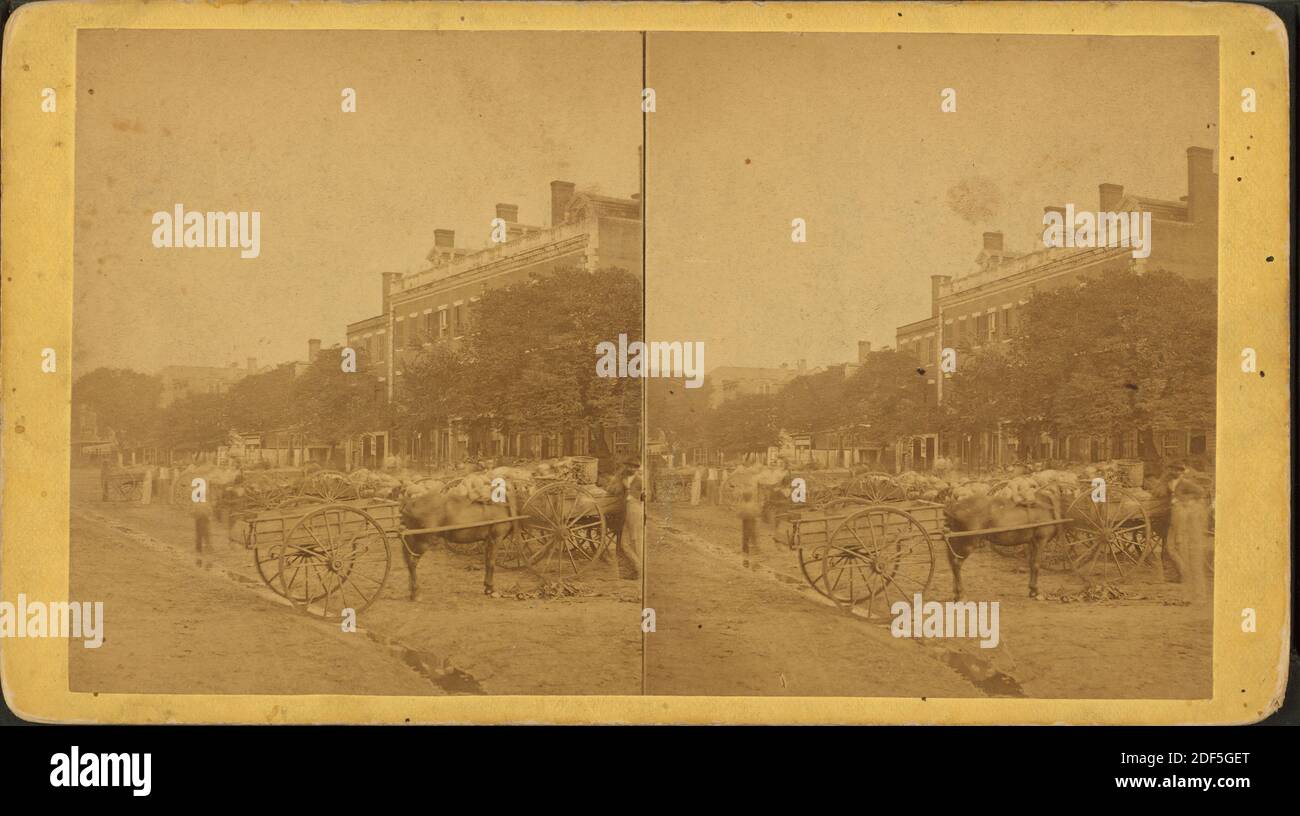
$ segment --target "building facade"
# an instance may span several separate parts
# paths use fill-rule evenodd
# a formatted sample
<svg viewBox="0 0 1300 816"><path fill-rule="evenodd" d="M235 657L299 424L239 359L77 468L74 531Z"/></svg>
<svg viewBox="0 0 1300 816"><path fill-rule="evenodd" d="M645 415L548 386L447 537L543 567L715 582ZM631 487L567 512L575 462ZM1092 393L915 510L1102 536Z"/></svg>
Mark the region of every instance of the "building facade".
<svg viewBox="0 0 1300 816"><path fill-rule="evenodd" d="M475 305L486 290L529 280L531 276L571 267L591 272L612 266L642 275L642 235L640 194L621 199L579 189L569 181L554 181L550 183L551 203L548 227L522 223L516 204L496 204L494 221L505 230L505 240L480 251L458 247L453 230L436 229L425 268L413 274L384 273L381 279L381 313L346 326L347 345L360 351L381 384L385 400L391 403L404 375L404 362L437 343L459 344L472 324ZM381 466L393 456L409 463L446 463L474 456L546 457L586 453L589 446L586 427L564 434L513 434L509 439L496 432L473 433L461 423L451 422L442 427L400 432L380 428L357 439L349 452L349 465ZM639 431L627 428L610 429L604 443L617 454L631 455L640 451Z"/></svg>
<svg viewBox="0 0 1300 816"><path fill-rule="evenodd" d="M1070 248L1045 246L1021 255L1006 250L1001 232L984 233L982 249L969 275L955 276L931 275L930 315L896 329L897 347L930 373L925 382L936 403L942 401L945 378L938 370L942 348L978 348L989 343L1005 342L1016 330L1020 311L1034 293L1068 285L1115 270L1165 270L1192 278L1217 278L1218 177L1213 168L1213 150L1194 147L1187 149L1187 195L1177 202L1130 194L1117 184L1099 184L1098 211L1151 213L1151 255L1137 260L1129 247ZM899 464L925 470L940 456L967 464L999 466L1018 457L1080 461L1097 461L1112 458L1138 458L1141 454L1137 430L1116 437L1044 435L1037 439L1021 440L999 430L949 439L937 431L911 438L899 453L907 461ZM1194 428L1159 433L1154 441L1160 456L1213 455L1213 429ZM1047 206L1043 211L1065 213L1062 206Z"/></svg>
<svg viewBox="0 0 1300 816"><path fill-rule="evenodd" d="M800 359L794 368L784 364L778 367L721 366L708 373L712 384L709 396L709 407L715 407L731 399L744 395L774 395L789 382L799 376L811 373L807 368L804 361Z"/></svg>
<svg viewBox="0 0 1300 816"><path fill-rule="evenodd" d="M159 370L158 375L162 385L159 400L159 408L165 408L183 397L201 394L224 394L236 383L251 374L258 373L259 369L255 358L248 358L244 367L232 362L227 366L166 366Z"/></svg>

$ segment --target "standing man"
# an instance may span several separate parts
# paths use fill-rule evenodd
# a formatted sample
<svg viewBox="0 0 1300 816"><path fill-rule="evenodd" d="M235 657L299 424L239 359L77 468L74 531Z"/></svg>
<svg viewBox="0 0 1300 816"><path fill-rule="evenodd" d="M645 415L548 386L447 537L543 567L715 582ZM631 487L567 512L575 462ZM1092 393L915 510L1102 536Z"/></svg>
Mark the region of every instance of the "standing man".
<svg viewBox="0 0 1300 816"><path fill-rule="evenodd" d="M212 508L205 495L203 501L191 501L191 514L194 520L195 530L196 560L196 566L202 566L205 548L211 550L211 544L210 531L212 515Z"/></svg>
<svg viewBox="0 0 1300 816"><path fill-rule="evenodd" d="M741 520L741 531L742 535L741 548L742 553L748 555L752 550L756 553L758 549L757 521L762 512L762 506L758 497L758 485L746 485L736 512Z"/></svg>
<svg viewBox="0 0 1300 816"><path fill-rule="evenodd" d="M630 465L628 471L622 475L626 491L625 498L625 510L621 540L622 550L635 569L632 578L637 578L642 574L644 559L644 489L641 470L638 465L634 470Z"/></svg>
<svg viewBox="0 0 1300 816"><path fill-rule="evenodd" d="M1208 532L1209 520L1209 506L1212 490L1208 477L1196 471L1186 470L1171 488L1170 522L1167 542L1183 583L1183 595L1188 602L1199 605L1208 600L1211 588L1208 570L1211 556Z"/></svg>
<svg viewBox="0 0 1300 816"><path fill-rule="evenodd" d="M109 478L111 470L108 457L104 455L101 459L100 474L102 497L101 501L106 502L110 499L108 495Z"/></svg>

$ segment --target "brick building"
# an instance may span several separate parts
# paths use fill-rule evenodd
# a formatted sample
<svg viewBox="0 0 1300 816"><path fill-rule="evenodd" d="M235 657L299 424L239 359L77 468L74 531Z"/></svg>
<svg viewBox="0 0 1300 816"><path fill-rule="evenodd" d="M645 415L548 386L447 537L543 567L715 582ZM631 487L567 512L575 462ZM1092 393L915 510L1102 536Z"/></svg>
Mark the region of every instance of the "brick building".
<svg viewBox="0 0 1300 816"><path fill-rule="evenodd" d="M157 375L161 382L161 390L159 400L159 407L164 408L187 396L202 394L225 394L232 385L249 375L260 372L255 358L248 358L244 367L233 362L226 366L167 366L160 369Z"/></svg>
<svg viewBox="0 0 1300 816"><path fill-rule="evenodd" d="M505 224L506 241L477 251L457 246L454 230L436 229L425 268L413 274L384 273L381 278L381 313L346 326L347 345L360 350L380 381L384 398L391 402L403 374L403 362L436 342L458 343L472 324L474 305L486 290L528 280L531 275L570 267L591 271L614 266L641 275L641 197L618 198L578 189L572 182L554 181L550 183L551 205L547 227L522 222L517 204L496 204L494 216ZM473 434L453 421L448 426L400 433L380 428L356 440L349 454L350 464L380 465L389 455L420 463L450 462L472 455L542 457L587 453L588 443L585 427L568 434L514 434L508 439L497 433ZM606 443L615 453L632 454L641 448L637 429L608 430Z"/></svg>
<svg viewBox="0 0 1300 816"><path fill-rule="evenodd" d="M1074 248L1042 247L1024 254L1006 250L1001 232L984 233L982 249L970 274L958 276L931 275L931 315L896 328L897 349L915 356L918 365L937 375L927 377L927 387L937 403L943 400L944 378L937 376L941 349L1002 342L1015 331L1018 312L1034 293L1070 284L1114 270L1165 270L1193 278L1217 278L1218 214L1218 177L1213 168L1213 150L1195 147L1187 149L1187 195L1175 202L1128 193L1118 184L1099 184L1099 211L1151 213L1151 255L1135 260L1129 247ZM1118 437L1043 437L1036 440L1020 441L998 431L948 440L937 432L914 437L900 453L903 467L929 468L937 456L954 458L968 464L1003 464L1016 452L1030 457L1093 461L1111 458L1136 458L1139 454L1136 430ZM1155 443L1161 455L1213 454L1214 436L1212 427L1158 433ZM1063 206L1047 206L1044 211L1064 212Z"/></svg>
<svg viewBox="0 0 1300 816"><path fill-rule="evenodd" d="M712 370L708 375L712 385L709 394L709 407L716 407L726 401L742 395L775 394L785 385L795 378L812 372L808 371L804 361L800 359L794 368L784 364L778 367L723 366Z"/></svg>

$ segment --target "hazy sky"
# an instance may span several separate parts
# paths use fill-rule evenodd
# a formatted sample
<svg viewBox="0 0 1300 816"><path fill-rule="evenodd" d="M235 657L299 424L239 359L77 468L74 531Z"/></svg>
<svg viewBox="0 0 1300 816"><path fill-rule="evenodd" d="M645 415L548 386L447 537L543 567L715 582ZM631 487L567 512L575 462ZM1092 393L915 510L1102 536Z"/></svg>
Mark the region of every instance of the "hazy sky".
<svg viewBox="0 0 1300 816"><path fill-rule="evenodd" d="M649 116L647 183L647 334L653 338L705 340L707 365L774 365L803 358L813 365L853 360L858 339L893 345L896 326L929 316L929 275L969 272L982 246L981 232L1002 230L1008 251L1032 251L1041 236L1042 207L1070 202L1096 209L1100 182L1120 183L1130 192L1175 200L1186 194L1186 147L1217 147L1217 43L1213 38L653 33L648 36L647 83L656 89L656 112ZM940 113L940 93L947 87L957 91L957 113ZM808 243L791 243L791 219L807 219Z"/></svg>
<svg viewBox="0 0 1300 816"><path fill-rule="evenodd" d="M380 312L380 272L415 270L432 245L434 228L455 228L458 246L485 246L495 203L516 203L525 224L549 224L551 180L562 179L624 197L639 189L641 38L637 33L184 32L80 31L78 45L74 363L80 373L105 364L151 371L167 364L221 365L255 356L264 364L305 358L308 337L341 343L345 324ZM243 260L227 249L154 249L150 216L179 202L194 210L261 211L261 257ZM341 89L357 90L357 113L341 113Z"/></svg>
<svg viewBox="0 0 1300 816"><path fill-rule="evenodd" d="M636 33L234 32L82 31L78 43L74 363L80 372L105 365L228 364L252 356L265 364L303 358L308 337L341 342L344 324L379 313L379 273L419 269L437 227L454 228L459 246L483 246L496 202L516 203L526 224L549 222L549 181L560 178L624 197L638 188L636 147L641 143L641 37ZM652 33L646 65L657 96L647 145L647 329L651 339L705 340L707 365L841 362L854 357L857 339L892 344L895 326L929 315L929 276L971 270L984 230L1002 230L1013 252L1034 248L1045 203L1096 205L1099 182L1174 200L1185 194L1187 146L1217 147L1217 45L1208 38ZM261 257L243 261L233 249L153 249L151 215L179 202L195 210L261 210ZM790 242L790 220L807 219L808 244ZM343 87L357 89L358 113L338 110ZM957 90L957 113L940 113L940 91Z"/></svg>

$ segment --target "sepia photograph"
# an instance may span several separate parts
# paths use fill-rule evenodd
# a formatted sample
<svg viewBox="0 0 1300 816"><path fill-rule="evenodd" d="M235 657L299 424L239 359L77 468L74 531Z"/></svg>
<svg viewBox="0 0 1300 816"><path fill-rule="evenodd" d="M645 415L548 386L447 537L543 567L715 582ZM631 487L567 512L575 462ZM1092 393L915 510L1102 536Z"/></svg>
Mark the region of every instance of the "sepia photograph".
<svg viewBox="0 0 1300 816"><path fill-rule="evenodd" d="M59 2L29 3L5 17L0 132L0 693L17 720L69 724L1244 724L1281 712L1292 662L1291 293L1289 22L1252 3L306 3ZM61 746L66 777L95 747Z"/></svg>
<svg viewBox="0 0 1300 816"><path fill-rule="evenodd" d="M708 351L703 388L664 378L647 383L648 574L646 600L664 624L647 645L646 689L653 694L960 697L1203 698L1211 696L1219 174L1230 158L1218 154L1218 58L1215 38L653 33L647 37L647 77L664 104L647 130L647 334L701 340Z"/></svg>
<svg viewBox="0 0 1300 816"><path fill-rule="evenodd" d="M95 649L71 649L70 687L86 692L458 694L630 694L640 692L640 516L628 515L641 458L641 392L638 380L599 378L591 365L593 347L605 338L640 337L642 323L640 37L633 33L95 31L79 33L71 471L71 587L73 597L100 598L113 611L110 636Z"/></svg>

